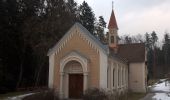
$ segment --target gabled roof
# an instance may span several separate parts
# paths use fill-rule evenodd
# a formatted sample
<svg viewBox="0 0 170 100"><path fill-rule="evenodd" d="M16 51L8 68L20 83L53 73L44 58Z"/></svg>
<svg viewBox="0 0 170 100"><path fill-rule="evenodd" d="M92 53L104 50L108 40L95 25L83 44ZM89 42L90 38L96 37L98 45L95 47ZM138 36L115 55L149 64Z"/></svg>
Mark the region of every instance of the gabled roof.
<svg viewBox="0 0 170 100"><path fill-rule="evenodd" d="M74 28L75 29L77 30L81 32L78 33L80 34L86 38L89 42L97 48L98 48L104 52L106 54L107 54L108 46L103 45L100 41L96 38L84 27L79 23L75 23L69 30L62 38L57 44L56 42L56 45L50 49L49 50L47 54L49 56L55 52L59 50L61 50L61 49L66 42L65 41L71 37L75 32L72 32Z"/></svg>
<svg viewBox="0 0 170 100"><path fill-rule="evenodd" d="M115 16L113 9L112 11L109 23L108 25L108 29L109 29L113 28L118 29L118 28Z"/></svg>
<svg viewBox="0 0 170 100"><path fill-rule="evenodd" d="M145 44L143 43L134 43L132 44L122 44L118 45L118 55L122 57L127 59L129 63L130 62L144 62L145 60L145 55L146 57L145 52Z"/></svg>

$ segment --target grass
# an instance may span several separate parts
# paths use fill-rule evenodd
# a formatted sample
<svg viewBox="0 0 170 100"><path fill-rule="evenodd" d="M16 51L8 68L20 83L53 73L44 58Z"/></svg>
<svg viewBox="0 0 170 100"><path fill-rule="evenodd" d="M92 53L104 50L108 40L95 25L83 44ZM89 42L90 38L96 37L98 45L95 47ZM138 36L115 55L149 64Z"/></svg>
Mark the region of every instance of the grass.
<svg viewBox="0 0 170 100"><path fill-rule="evenodd" d="M130 92L132 93L128 93L128 99L126 100L138 100L145 97L146 95L146 93L134 93Z"/></svg>
<svg viewBox="0 0 170 100"><path fill-rule="evenodd" d="M23 92L13 92L2 94L0 94L0 100L4 99L8 97L11 97L24 94L29 93L28 91L23 91L25 92L21 91Z"/></svg>

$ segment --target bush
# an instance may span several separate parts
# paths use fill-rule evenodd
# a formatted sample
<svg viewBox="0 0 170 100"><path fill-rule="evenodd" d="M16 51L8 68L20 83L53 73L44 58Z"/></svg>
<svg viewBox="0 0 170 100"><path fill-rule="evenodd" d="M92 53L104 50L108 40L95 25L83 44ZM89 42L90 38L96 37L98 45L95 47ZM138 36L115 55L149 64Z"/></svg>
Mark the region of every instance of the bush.
<svg viewBox="0 0 170 100"><path fill-rule="evenodd" d="M94 88L86 90L84 95L83 96L83 100L108 100L107 94L103 89Z"/></svg>
<svg viewBox="0 0 170 100"><path fill-rule="evenodd" d="M41 91L32 95L28 96L22 99L25 100L59 100L58 93L57 93L53 90L47 90L45 91Z"/></svg>

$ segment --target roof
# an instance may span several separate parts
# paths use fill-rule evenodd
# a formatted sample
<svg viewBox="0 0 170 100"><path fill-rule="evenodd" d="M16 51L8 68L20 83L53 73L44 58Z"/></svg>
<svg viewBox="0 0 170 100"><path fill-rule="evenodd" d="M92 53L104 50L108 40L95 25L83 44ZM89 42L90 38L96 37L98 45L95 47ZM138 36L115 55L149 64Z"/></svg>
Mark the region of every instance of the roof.
<svg viewBox="0 0 170 100"><path fill-rule="evenodd" d="M111 15L110 20L108 25L108 29L113 28L119 29L118 28L115 16L113 9Z"/></svg>
<svg viewBox="0 0 170 100"><path fill-rule="evenodd" d="M76 26L77 24L79 28L85 33L87 33L84 35L88 35L86 36L90 37L90 39L94 41L94 42L106 52L107 52L108 48L108 46L101 43L101 41L99 40L93 35L84 27L79 23L76 23Z"/></svg>
<svg viewBox="0 0 170 100"><path fill-rule="evenodd" d="M145 44L143 43L135 43L131 44L119 44L118 47L118 55L122 57L127 59L129 63L130 62L144 62L145 60Z"/></svg>
<svg viewBox="0 0 170 100"><path fill-rule="evenodd" d="M96 38L84 27L79 23L75 23L69 30L62 38L63 39L59 39L61 40L57 43L50 49L49 50L47 54L49 56L55 52L56 52L58 48L59 50L61 46L67 38L69 38L71 34L73 34L75 33L71 31L74 29L77 29L81 31L82 32L78 32L87 38L88 36L88 40L89 40L94 43L96 47L100 48L103 52L107 54L108 48L109 47L104 45Z"/></svg>

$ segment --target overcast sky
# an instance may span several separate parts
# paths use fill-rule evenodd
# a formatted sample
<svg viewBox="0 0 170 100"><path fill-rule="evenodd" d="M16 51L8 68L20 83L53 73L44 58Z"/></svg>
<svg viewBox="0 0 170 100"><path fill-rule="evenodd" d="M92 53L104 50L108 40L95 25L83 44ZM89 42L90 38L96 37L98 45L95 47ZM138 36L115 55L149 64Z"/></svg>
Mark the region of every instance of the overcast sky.
<svg viewBox="0 0 170 100"><path fill-rule="evenodd" d="M102 15L107 23L108 23L111 14L112 6L112 1L114 1L114 10L117 21L117 22L119 29L119 35L130 34L130 35L134 35L139 33L141 34L145 34L146 32L151 33L154 29L158 35L159 37L163 38L164 33L166 32L170 33L170 0L85 0L90 6L91 6L93 11L94 11L96 17ZM84 0L78 0L74 0L78 2L78 3L82 3Z"/></svg>

